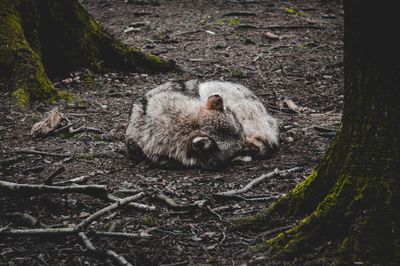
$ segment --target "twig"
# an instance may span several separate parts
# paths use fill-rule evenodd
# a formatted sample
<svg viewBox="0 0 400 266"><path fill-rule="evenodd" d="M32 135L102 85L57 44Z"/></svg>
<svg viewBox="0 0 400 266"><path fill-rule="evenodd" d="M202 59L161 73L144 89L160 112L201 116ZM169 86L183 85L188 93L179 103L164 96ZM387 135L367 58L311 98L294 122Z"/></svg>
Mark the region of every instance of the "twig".
<svg viewBox="0 0 400 266"><path fill-rule="evenodd" d="M276 169L272 172L265 174L262 175L257 178L254 179L250 182L244 187L240 189L236 190L232 190L223 192L218 192L220 193L213 194L213 196L220 197L232 196L235 195L243 193L248 191L256 185L268 178L270 178L281 175L293 172L295 172L303 170L303 167L296 167L289 169L280 171Z"/></svg>
<svg viewBox="0 0 400 266"><path fill-rule="evenodd" d="M174 34L169 35L172 37L183 35L192 34L200 32L204 31L203 30L197 29L198 30L193 30L178 32Z"/></svg>
<svg viewBox="0 0 400 266"><path fill-rule="evenodd" d="M94 254L95 255L99 254L100 256L104 251L104 254L114 261L120 265L127 266L132 266L123 256L118 254L111 250L101 251L103 250L97 250L93 245L89 239L84 232L81 232L78 234L82 241L83 245L87 248L89 252Z"/></svg>
<svg viewBox="0 0 400 266"><path fill-rule="evenodd" d="M219 218L219 220L224 221L224 222L227 221L226 219L221 216L221 215L214 211L208 206L207 205L207 209L213 214Z"/></svg>
<svg viewBox="0 0 400 266"><path fill-rule="evenodd" d="M75 184L81 184L86 182L88 178L87 176L82 176L68 180L61 181L55 182L53 182L53 185L58 185Z"/></svg>
<svg viewBox="0 0 400 266"><path fill-rule="evenodd" d="M42 183L42 184L49 185L53 183L53 181L54 177L55 177L61 173L65 170L65 167L63 166L61 166L57 169L46 178Z"/></svg>
<svg viewBox="0 0 400 266"><path fill-rule="evenodd" d="M129 206L138 209L148 211L153 211L157 208L153 205L149 205L133 202L131 202L127 205ZM121 199L111 194L109 196L108 194L108 199L112 201L117 201Z"/></svg>
<svg viewBox="0 0 400 266"><path fill-rule="evenodd" d="M55 134L71 127L80 121L78 120L76 120L76 121L68 123L68 124L57 129L53 129L55 130L49 132L47 135L54 134Z"/></svg>
<svg viewBox="0 0 400 266"><path fill-rule="evenodd" d="M127 204L144 196L146 194L143 192L139 193L139 194L121 199L118 200L114 203L100 210L86 218L86 219L77 225L76 228L79 230L85 227L93 221L102 216Z"/></svg>
<svg viewBox="0 0 400 266"><path fill-rule="evenodd" d="M96 128L90 127L82 126L76 129L70 128L69 131L70 134L74 134L82 132L90 132L95 133L102 134L102 131Z"/></svg>
<svg viewBox="0 0 400 266"><path fill-rule="evenodd" d="M291 29L324 29L324 27L319 25L273 25L261 27L256 25L250 24L240 24L236 26L236 28L241 29L259 29L272 30Z"/></svg>
<svg viewBox="0 0 400 266"><path fill-rule="evenodd" d="M258 25L248 24L240 24L235 27L238 29L257 29L261 27L256 26Z"/></svg>
<svg viewBox="0 0 400 266"><path fill-rule="evenodd" d="M108 191L107 186L103 185L85 185L63 186L52 186L44 185L22 184L14 183L0 180L0 194L7 194L13 196L17 194L19 195L28 196L44 194L55 193L73 193L84 194L102 198L107 198Z"/></svg>
<svg viewBox="0 0 400 266"><path fill-rule="evenodd" d="M63 158L72 156L69 154L63 154L47 152L42 151L30 150L25 150L24 149L15 151L16 153L23 154L34 154L46 156L59 157L63 157Z"/></svg>
<svg viewBox="0 0 400 266"><path fill-rule="evenodd" d="M141 237L140 234L136 233L132 233L118 232L111 232L97 231L93 234L96 236L101 237L108 237L125 238L136 238Z"/></svg>
<svg viewBox="0 0 400 266"><path fill-rule="evenodd" d="M163 202L169 207L173 209L184 210L191 210L199 208L199 205L194 204L186 205L178 204L176 201L169 197L164 194L163 192L159 191L153 197Z"/></svg>
<svg viewBox="0 0 400 266"><path fill-rule="evenodd" d="M82 241L84 245L88 250L93 252L97 250L96 249L91 242L84 232L82 232L78 233L78 234Z"/></svg>
<svg viewBox="0 0 400 266"><path fill-rule="evenodd" d="M114 259L114 261L120 264L121 265L128 266L132 266L132 264L131 264L127 261L126 260L123 256L118 254L111 250L107 250L106 253L109 256Z"/></svg>
<svg viewBox="0 0 400 266"><path fill-rule="evenodd" d="M225 234L226 230L226 228L225 226L222 230L219 225L218 226L222 233L222 238L219 243L220 246L225 240L226 238L226 232Z"/></svg>
<svg viewBox="0 0 400 266"><path fill-rule="evenodd" d="M62 235L67 235L76 234L77 232L76 228L70 227L61 228L48 228L28 229L17 229L9 228L5 230L1 229L0 231L0 235L9 236L16 236L21 235L25 236L46 235L55 235L53 234Z"/></svg>

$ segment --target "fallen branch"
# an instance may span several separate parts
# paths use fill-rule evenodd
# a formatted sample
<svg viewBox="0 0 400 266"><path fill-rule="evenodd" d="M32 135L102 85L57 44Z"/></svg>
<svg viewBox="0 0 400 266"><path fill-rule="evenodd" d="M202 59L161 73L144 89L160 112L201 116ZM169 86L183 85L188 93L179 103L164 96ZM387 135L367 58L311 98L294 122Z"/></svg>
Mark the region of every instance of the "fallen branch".
<svg viewBox="0 0 400 266"><path fill-rule="evenodd" d="M7 194L12 196L17 195L29 196L45 194L54 193L71 193L84 194L96 197L103 198L107 198L108 190L107 186L103 185L84 185L62 186L51 186L47 185L21 184L4 181L0 181L0 194Z"/></svg>
<svg viewBox="0 0 400 266"><path fill-rule="evenodd" d="M34 154L46 156L56 157L60 157L64 158L72 156L71 154L66 154L54 153L41 151L31 150L27 150L21 149L23 150L16 150L15 152L18 154Z"/></svg>
<svg viewBox="0 0 400 266"><path fill-rule="evenodd" d="M82 176L68 180L60 181L51 183L54 185L58 185L75 184L81 184L86 182L88 178L87 176Z"/></svg>
<svg viewBox="0 0 400 266"><path fill-rule="evenodd" d="M276 169L272 172L265 174L264 174L259 177L254 179L250 182L244 187L240 189L236 190L232 190L213 194L213 196L218 197L228 197L247 192L248 191L255 186L264 180L268 178L272 178L273 177L282 175L303 170L303 167L296 167L289 169L280 171Z"/></svg>
<svg viewBox="0 0 400 266"><path fill-rule="evenodd" d="M93 221L102 216L108 213L132 202L133 201L138 199L144 196L146 194L143 192L139 193L139 194L121 199L119 199L114 203L102 209L91 215L75 227L79 230L85 227Z"/></svg>
<svg viewBox="0 0 400 266"><path fill-rule="evenodd" d="M152 205L148 205L134 202L131 202L127 205L129 206L138 209L148 211L153 211L157 208L156 207ZM111 194L109 196L108 194L108 199L115 202L121 199ZM143 193L142 191L141 193Z"/></svg>
<svg viewBox="0 0 400 266"><path fill-rule="evenodd" d="M77 232L76 228L72 227L64 227L62 228L46 228L24 229L18 229L8 228L4 230L0 228L0 236L33 236L54 235L66 235L77 234Z"/></svg>

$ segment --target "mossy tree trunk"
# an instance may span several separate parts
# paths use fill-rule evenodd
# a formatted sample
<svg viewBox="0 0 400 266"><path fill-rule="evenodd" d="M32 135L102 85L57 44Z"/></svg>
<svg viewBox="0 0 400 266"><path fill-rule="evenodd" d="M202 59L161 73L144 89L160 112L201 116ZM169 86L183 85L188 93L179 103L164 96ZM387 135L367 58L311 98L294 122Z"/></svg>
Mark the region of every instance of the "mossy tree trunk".
<svg viewBox="0 0 400 266"><path fill-rule="evenodd" d="M96 71L104 70L110 68L120 70L136 72L156 72L172 70L176 67L172 61L164 61L155 56L145 54L137 49L129 48L106 33L98 23L92 19L77 0L0 0L0 91L9 91L16 97L18 105L27 106L31 100L57 100L57 93L50 82L48 77L60 77L80 68L90 68Z"/></svg>
<svg viewBox="0 0 400 266"><path fill-rule="evenodd" d="M325 250L333 253L337 263L351 263L358 261L387 265L400 263L400 104L400 43L394 27L400 24L400 18L396 10L376 0L345 0L345 47L344 51L345 65L345 104L341 127L325 158L310 176L286 197L276 202L260 215L241 221L241 226L256 229L281 226L283 222L296 222L293 227L269 240L262 246L267 248L271 254L280 255L286 258L302 257L306 254L315 254L322 257L321 251Z"/></svg>

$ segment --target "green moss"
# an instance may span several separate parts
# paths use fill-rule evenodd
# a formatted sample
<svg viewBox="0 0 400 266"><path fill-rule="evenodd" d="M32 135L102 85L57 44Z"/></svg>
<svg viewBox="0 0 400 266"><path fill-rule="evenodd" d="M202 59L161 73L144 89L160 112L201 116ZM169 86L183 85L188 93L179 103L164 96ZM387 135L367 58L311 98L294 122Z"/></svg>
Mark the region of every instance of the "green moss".
<svg viewBox="0 0 400 266"><path fill-rule="evenodd" d="M302 17L306 17L308 15L304 12L298 12L298 16Z"/></svg>
<svg viewBox="0 0 400 266"><path fill-rule="evenodd" d="M217 19L215 22L216 25L223 26L225 24L225 20L223 19Z"/></svg>
<svg viewBox="0 0 400 266"><path fill-rule="evenodd" d="M94 85L95 79L93 74L88 74L84 76L83 81L84 85L88 87L92 87Z"/></svg>
<svg viewBox="0 0 400 266"><path fill-rule="evenodd" d="M314 169L305 180L299 184L291 191L290 195L298 200L302 200L304 198L304 194L309 185L313 182L317 176L317 173Z"/></svg>
<svg viewBox="0 0 400 266"><path fill-rule="evenodd" d="M88 153L80 153L75 157L79 159L89 160L93 160L99 156L95 153L90 153L90 152Z"/></svg>
<svg viewBox="0 0 400 266"><path fill-rule="evenodd" d="M12 95L15 99L16 103L17 106L21 108L25 108L29 107L30 100L30 96L28 92L24 89L19 88L21 89L16 89L12 94Z"/></svg>
<svg viewBox="0 0 400 266"><path fill-rule="evenodd" d="M283 10L288 14L295 14L296 12L294 8L288 7L283 7Z"/></svg>
<svg viewBox="0 0 400 266"><path fill-rule="evenodd" d="M73 103L75 99L75 98L74 94L73 94L63 90L58 92L58 96L60 100L64 100L67 103Z"/></svg>
<svg viewBox="0 0 400 266"><path fill-rule="evenodd" d="M230 18L229 23L228 21L228 25L232 27L237 26L240 24L241 20L239 18L235 17L236 18Z"/></svg>
<svg viewBox="0 0 400 266"><path fill-rule="evenodd" d="M153 226L157 225L156 224L156 218L152 216L148 215L147 215L143 217L142 220L142 224L143 224L150 227Z"/></svg>
<svg viewBox="0 0 400 266"><path fill-rule="evenodd" d="M80 140L81 140L83 136L82 133L77 133L73 135L73 137L74 139L79 141Z"/></svg>

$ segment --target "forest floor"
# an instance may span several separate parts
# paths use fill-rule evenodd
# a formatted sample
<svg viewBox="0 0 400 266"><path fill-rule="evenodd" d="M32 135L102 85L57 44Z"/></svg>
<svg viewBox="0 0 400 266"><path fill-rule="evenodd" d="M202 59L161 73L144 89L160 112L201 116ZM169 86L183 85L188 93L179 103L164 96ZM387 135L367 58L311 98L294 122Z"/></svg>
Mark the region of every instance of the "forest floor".
<svg viewBox="0 0 400 266"><path fill-rule="evenodd" d="M33 150L57 153L67 157L24 154L16 163L0 165L0 180L38 185L50 174L62 166L66 169L55 177L55 182L85 176L88 184L102 184L114 189L129 189L139 191L161 191L183 205L202 202L205 206L192 209L174 209L148 195L137 202L157 207L152 211L123 208L89 225L90 230L138 233L137 237L127 238L100 237L88 234L96 248L112 250L122 255L134 265L263 265L284 263L250 251L250 247L272 236L269 232L236 232L228 229L230 219L256 214L277 198L287 193L307 176L323 157L335 131L339 127L343 102L343 11L339 1L306 0L300 1L239 1L174 0L168 1L136 1L108 0L82 0L83 5L108 31L126 43L163 57L175 60L186 72L152 75L129 73L95 74L82 70L54 80L55 87L77 95L77 104L66 103L60 107L65 116L81 125L96 128L100 132L60 133L41 139L31 139L30 128L52 107L45 105L38 105L29 110L19 110L11 105L7 95L0 95L0 161L17 156L19 150ZM272 159L236 164L219 171L208 171L196 169L165 170L147 164L130 160L125 153L124 138L131 103L133 98L169 80L194 78L203 80L220 79L238 82L251 88L280 122L280 149ZM13 213L28 213L48 225L65 226L76 224L110 203L93 197L75 194L50 195L11 198L0 195L0 227L25 228ZM106 265L111 263L86 254L79 238L74 236L50 236L44 237L0 238L0 265ZM211 194L242 187L255 178L276 169L285 170L297 166L305 167L302 171L265 180L241 197L265 197L262 201L247 201L240 198L220 200ZM323 264L330 260L316 251L315 256L306 260L313 264ZM277 35L277 40L267 32Z"/></svg>

